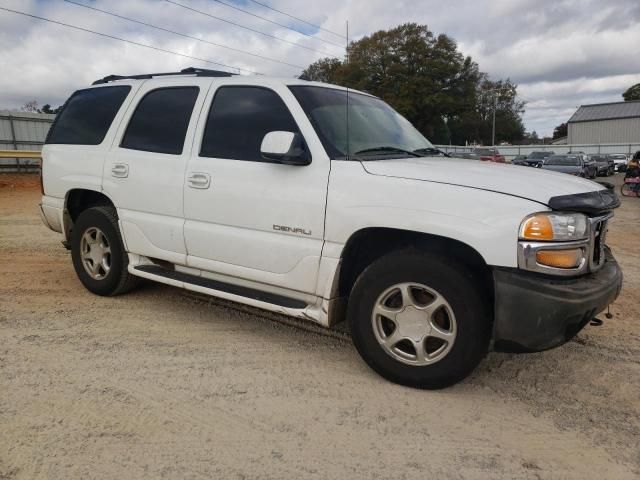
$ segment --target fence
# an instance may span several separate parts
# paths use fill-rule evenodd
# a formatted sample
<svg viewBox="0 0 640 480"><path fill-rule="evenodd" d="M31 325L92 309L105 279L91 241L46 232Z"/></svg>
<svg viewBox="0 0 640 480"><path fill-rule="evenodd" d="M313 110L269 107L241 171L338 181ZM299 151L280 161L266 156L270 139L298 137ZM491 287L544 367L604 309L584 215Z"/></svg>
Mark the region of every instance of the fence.
<svg viewBox="0 0 640 480"><path fill-rule="evenodd" d="M552 151L557 154L569 153L570 151L577 152L583 152L587 154L625 154L629 156L640 150L640 143L625 144L583 144L561 145L519 145L499 146L497 147L501 154L505 156L507 160L511 160L519 155L527 155L532 152L537 151ZM474 147L466 146L437 145L437 147L449 153L460 152L471 152Z"/></svg>
<svg viewBox="0 0 640 480"><path fill-rule="evenodd" d="M18 150L39 151L42 147L48 131L55 115L24 112L16 112L0 110L0 150ZM0 158L0 168L3 171L13 171L32 170L39 166L39 159L35 158Z"/></svg>

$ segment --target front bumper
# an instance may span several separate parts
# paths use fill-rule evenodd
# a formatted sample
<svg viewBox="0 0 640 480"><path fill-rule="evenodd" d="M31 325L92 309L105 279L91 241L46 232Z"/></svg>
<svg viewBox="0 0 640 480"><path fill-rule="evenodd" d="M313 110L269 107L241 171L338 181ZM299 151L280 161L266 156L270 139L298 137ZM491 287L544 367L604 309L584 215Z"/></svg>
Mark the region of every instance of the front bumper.
<svg viewBox="0 0 640 480"><path fill-rule="evenodd" d="M603 265L597 272L576 278L568 279L547 276L514 269L498 268L494 269L495 304L494 333L494 349L498 351L519 352L531 352L545 350L565 343L578 333L594 316L603 310L618 297L622 284L622 272L608 247L605 252L606 259Z"/></svg>

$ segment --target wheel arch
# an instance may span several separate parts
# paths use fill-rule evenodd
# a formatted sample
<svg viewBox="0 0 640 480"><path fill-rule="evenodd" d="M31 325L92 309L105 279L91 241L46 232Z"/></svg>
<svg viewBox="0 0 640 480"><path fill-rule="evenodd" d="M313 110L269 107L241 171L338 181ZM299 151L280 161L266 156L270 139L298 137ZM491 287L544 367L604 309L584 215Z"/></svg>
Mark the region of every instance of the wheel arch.
<svg viewBox="0 0 640 480"><path fill-rule="evenodd" d="M493 310L494 291L492 271L480 253L473 247L459 240L448 237L415 231L383 227L367 227L355 232L350 236L342 250L339 267L334 276L332 291L341 298L348 298L357 278L367 266L387 253L405 248L411 248L441 254L465 266L482 290L483 297L487 299L487 306Z"/></svg>
<svg viewBox="0 0 640 480"><path fill-rule="evenodd" d="M97 206L115 206L114 202L106 195L102 192L95 190L84 188L75 188L68 191L65 196L63 215L63 226L66 243L69 241L71 232L78 217L82 212L89 208Z"/></svg>

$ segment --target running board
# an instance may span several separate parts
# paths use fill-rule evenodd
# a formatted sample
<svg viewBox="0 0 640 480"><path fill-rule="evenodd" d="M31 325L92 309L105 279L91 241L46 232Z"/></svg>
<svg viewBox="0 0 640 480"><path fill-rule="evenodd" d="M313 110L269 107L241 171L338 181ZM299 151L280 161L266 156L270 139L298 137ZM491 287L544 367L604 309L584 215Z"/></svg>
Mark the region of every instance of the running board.
<svg viewBox="0 0 640 480"><path fill-rule="evenodd" d="M305 309L309 305L303 301L272 293L219 281L187 273L169 269L156 265L141 265L133 268L134 270L197 286L247 298L266 303L292 309Z"/></svg>

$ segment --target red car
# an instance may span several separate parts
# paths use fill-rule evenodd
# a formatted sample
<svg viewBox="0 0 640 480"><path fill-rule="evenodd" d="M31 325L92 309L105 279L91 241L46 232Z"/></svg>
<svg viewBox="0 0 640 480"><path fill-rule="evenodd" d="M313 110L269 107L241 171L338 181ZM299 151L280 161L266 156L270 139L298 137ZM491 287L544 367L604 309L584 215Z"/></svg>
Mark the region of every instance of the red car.
<svg viewBox="0 0 640 480"><path fill-rule="evenodd" d="M488 147L484 147L480 148L474 148L474 154L478 156L480 160L493 162L500 163L505 163L505 157L499 153L498 148Z"/></svg>

